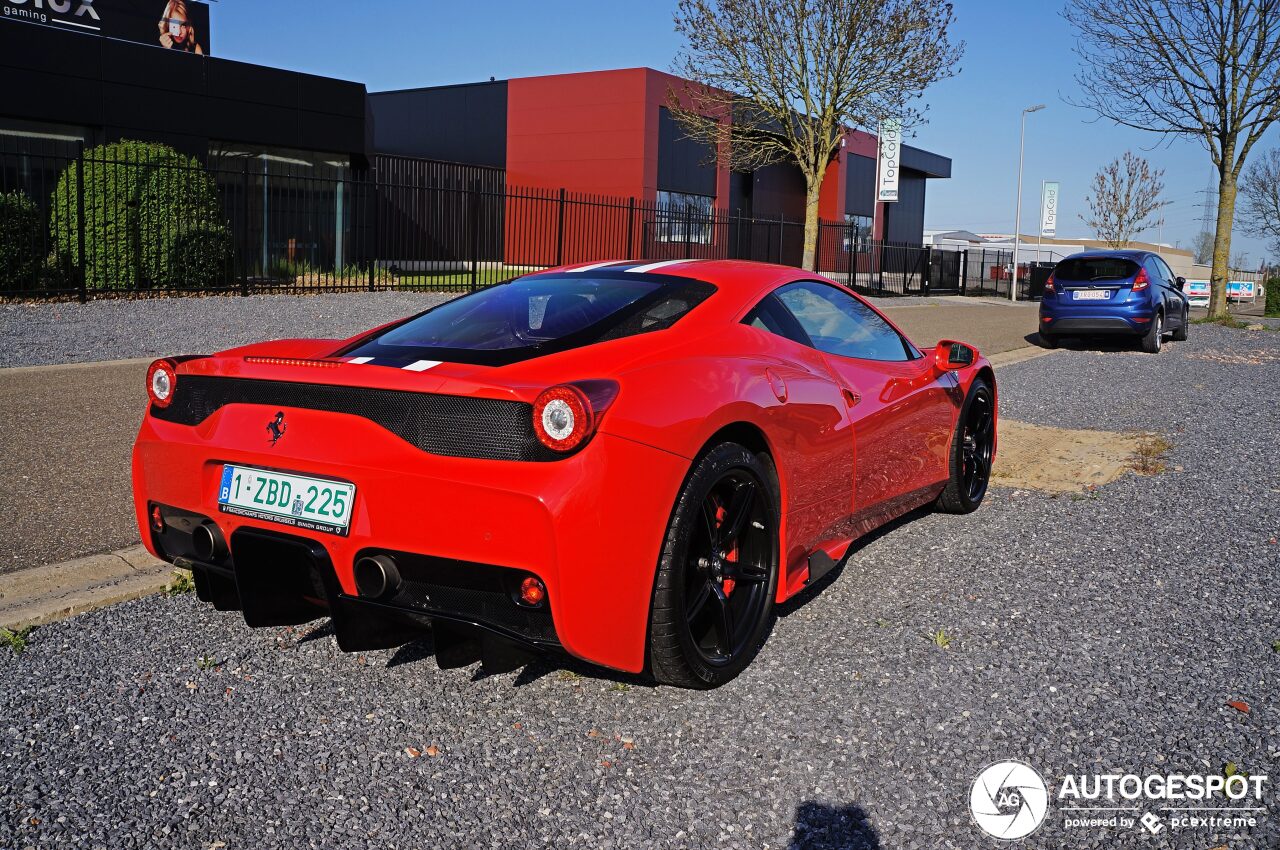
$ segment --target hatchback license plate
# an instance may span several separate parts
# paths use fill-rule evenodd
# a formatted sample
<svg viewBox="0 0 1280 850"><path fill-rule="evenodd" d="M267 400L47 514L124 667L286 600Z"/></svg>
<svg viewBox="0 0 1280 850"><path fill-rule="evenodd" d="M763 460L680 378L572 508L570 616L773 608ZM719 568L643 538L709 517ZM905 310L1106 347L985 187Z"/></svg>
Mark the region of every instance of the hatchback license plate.
<svg viewBox="0 0 1280 850"><path fill-rule="evenodd" d="M1109 300L1111 294L1110 290L1073 290L1073 300Z"/></svg>
<svg viewBox="0 0 1280 850"><path fill-rule="evenodd" d="M351 483L227 464L223 468L218 495L219 509L223 512L343 536L347 535L356 487Z"/></svg>

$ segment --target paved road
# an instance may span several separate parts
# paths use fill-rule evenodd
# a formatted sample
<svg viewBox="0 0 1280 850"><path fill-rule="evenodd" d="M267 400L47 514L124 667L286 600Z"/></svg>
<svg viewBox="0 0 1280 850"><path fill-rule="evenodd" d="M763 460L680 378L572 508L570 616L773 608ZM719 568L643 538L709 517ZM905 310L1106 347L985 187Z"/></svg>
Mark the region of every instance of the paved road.
<svg viewBox="0 0 1280 850"><path fill-rule="evenodd" d="M1037 423L1108 429L1158 429L1173 442L1166 475L1124 478L1076 498L998 489L972 517L921 514L863 545L827 585L785 608L760 656L739 680L710 694L679 691L557 660L509 674L435 669L429 639L392 651L343 656L326 628L247 630L237 614L214 612L191 597L151 597L36 630L25 655L0 654L0 847L209 848L630 847L978 850L999 845L974 829L966 802L978 770L996 760L1023 759L1044 774L1054 799L1047 821L1018 848L1269 849L1280 846L1280 655L1270 647L1280 632L1280 476L1274 454L1280 439L1280 334L1205 327L1156 357L1130 351L1066 351L1001 369L1001 400L1007 415ZM1139 800L1138 809L1167 819L1161 831L1068 828L1056 790L1067 775L1221 774L1229 761L1251 776L1270 776L1255 828L1174 828L1160 806L1197 804ZM926 637L940 627L955 640L944 650Z"/></svg>
<svg viewBox="0 0 1280 850"><path fill-rule="evenodd" d="M128 458L144 405L145 361L0 370L0 444L10 448L0 456L0 516L10 518L9 532L0 537L0 573L111 551L138 542L136 523L132 513ZM345 335L419 308L425 296L375 300L371 308L362 296L326 296L340 301L318 305L313 296L280 304L262 297L251 299L257 308L246 312L242 299L189 299L167 302L170 309L184 314L180 332L164 322L165 302L131 302L147 314L145 321L124 312L112 301L96 320L107 323L129 321L128 329L115 331L113 341L95 343L111 354L156 353L172 345L181 350L214 350L219 341L298 333ZM1027 345L1026 334L1035 328L1034 305L1011 305L988 299L935 298L924 300L887 300L882 304L919 346L927 347L946 337L968 341L990 355ZM87 319L80 304L22 308L26 335L85 334ZM142 329L149 320L166 329L149 336ZM292 318L284 306L300 300L299 315ZM203 322L190 315L192 310L208 313ZM53 341L42 352L63 350ZM15 319L9 332L19 333Z"/></svg>

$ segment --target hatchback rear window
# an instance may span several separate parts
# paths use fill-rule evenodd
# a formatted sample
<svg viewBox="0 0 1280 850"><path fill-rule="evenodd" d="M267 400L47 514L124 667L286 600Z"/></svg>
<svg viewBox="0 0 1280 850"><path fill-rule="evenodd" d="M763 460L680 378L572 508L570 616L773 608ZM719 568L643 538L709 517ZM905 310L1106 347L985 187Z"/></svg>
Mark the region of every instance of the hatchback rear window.
<svg viewBox="0 0 1280 850"><path fill-rule="evenodd" d="M715 290L709 284L687 279L621 272L586 276L578 274L536 275L516 279L459 298L411 318L342 353L346 356L372 358L375 363L390 365L424 359L490 365L500 365L571 348L670 327Z"/></svg>
<svg viewBox="0 0 1280 850"><path fill-rule="evenodd" d="M1087 257L1085 258L1069 258L1062 261L1057 265L1053 273L1056 281L1089 282L1126 280L1137 274L1140 265L1130 259L1115 257Z"/></svg>

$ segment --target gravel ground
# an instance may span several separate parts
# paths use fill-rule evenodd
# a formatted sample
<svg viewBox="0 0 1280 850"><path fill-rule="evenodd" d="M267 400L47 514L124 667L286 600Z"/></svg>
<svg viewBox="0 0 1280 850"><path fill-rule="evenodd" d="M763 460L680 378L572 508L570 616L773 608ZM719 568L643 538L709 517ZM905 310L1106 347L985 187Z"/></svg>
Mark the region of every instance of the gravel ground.
<svg viewBox="0 0 1280 850"><path fill-rule="evenodd" d="M1280 775L1280 619L1280 469L1274 459L1280 436L1280 335L1206 327L1155 357L1132 352L1067 351L1001 369L1004 415L1068 427L1158 430L1173 440L1169 473L1149 478L1131 476L1076 499L1003 489L972 517L920 515L867 542L821 591L786 607L757 662L732 684L708 694L661 688L571 663L544 663L505 676L435 668L427 641L390 652L342 655L326 629L248 631L236 615L214 613L191 597L150 598L37 630L25 655L0 654L0 847L213 848L544 846L620 847L978 848L999 846L972 826L967 807L968 787L984 764L1011 757L1038 767L1053 789L1067 773L1219 773L1229 761L1251 774ZM1269 785L1257 827L1243 831L1067 829L1056 809L1023 847L1277 847L1280 819ZM946 650L925 638L939 627L956 637ZM1246 700L1247 715L1224 704Z"/></svg>
<svg viewBox="0 0 1280 850"><path fill-rule="evenodd" d="M280 336L342 338L422 310L455 295L380 292L297 296L268 295L243 297L170 298L92 301L83 305L76 303L0 305L0 368L123 359L183 353L207 353Z"/></svg>

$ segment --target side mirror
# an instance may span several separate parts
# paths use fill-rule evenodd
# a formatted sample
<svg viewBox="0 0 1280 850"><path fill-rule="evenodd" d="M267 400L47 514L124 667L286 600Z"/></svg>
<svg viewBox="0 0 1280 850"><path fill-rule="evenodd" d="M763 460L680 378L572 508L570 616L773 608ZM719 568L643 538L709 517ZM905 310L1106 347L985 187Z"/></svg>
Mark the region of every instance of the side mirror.
<svg viewBox="0 0 1280 850"><path fill-rule="evenodd" d="M1187 283L1185 277L1179 276L1175 278L1178 291L1184 291Z"/></svg>
<svg viewBox="0 0 1280 850"><path fill-rule="evenodd" d="M978 355L975 349L965 344L951 340L942 340L937 345L935 351L935 367L940 371L953 371L972 365Z"/></svg>

